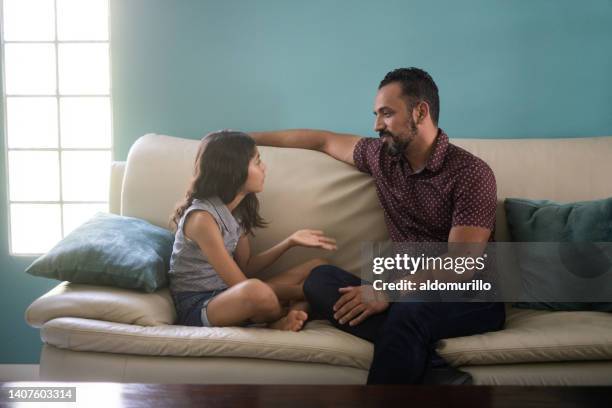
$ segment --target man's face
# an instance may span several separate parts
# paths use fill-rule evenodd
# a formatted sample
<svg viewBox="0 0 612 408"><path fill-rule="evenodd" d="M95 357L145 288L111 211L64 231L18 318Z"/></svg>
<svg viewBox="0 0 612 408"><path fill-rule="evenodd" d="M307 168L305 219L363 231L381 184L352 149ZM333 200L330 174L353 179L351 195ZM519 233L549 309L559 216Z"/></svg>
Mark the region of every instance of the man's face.
<svg viewBox="0 0 612 408"><path fill-rule="evenodd" d="M378 90L375 100L374 111L374 115L376 116L374 129L384 141L385 146L390 155L399 155L404 153L412 140L417 137L417 127L412 114L412 109L408 107L405 97L403 97L400 83L390 83Z"/></svg>

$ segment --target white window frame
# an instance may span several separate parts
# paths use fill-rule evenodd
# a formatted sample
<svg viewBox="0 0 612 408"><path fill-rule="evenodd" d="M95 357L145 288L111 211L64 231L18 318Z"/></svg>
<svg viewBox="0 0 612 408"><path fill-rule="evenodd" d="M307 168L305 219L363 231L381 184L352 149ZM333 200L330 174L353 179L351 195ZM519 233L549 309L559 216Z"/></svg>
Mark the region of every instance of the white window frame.
<svg viewBox="0 0 612 408"><path fill-rule="evenodd" d="M100 151L109 152L111 159L109 163L108 176L110 182L110 172L114 151L113 99L112 70L112 55L111 44L112 40L111 25L110 0L108 2L108 40L58 40L58 15L57 0L53 0L54 10L54 40L12 41L4 41L4 29L0 29L0 45L1 59L3 124L5 180L7 216L7 227L9 255L17 257L29 257L42 255L38 253L17 253L13 251L11 217L11 204L60 204L60 218L61 238L65 238L64 227L64 204L109 204L108 193L106 201L68 201L63 199L62 170L62 152L74 151L83 152L91 152ZM7 107L7 98L19 98L22 97L26 98L49 97L55 98L57 106L57 127L58 143L57 148L9 148L8 144ZM109 60L108 66L109 78L109 94L81 94L59 95L59 44L108 44ZM56 88L54 94L6 94L5 62L5 44L53 44L55 51L55 62ZM63 148L61 144L60 99L65 98L77 98L80 97L93 97L108 98L110 106L110 148ZM47 201L27 201L11 200L10 195L9 151L49 151L58 153L59 170L59 200ZM0 23L4 22L4 0L0 0Z"/></svg>

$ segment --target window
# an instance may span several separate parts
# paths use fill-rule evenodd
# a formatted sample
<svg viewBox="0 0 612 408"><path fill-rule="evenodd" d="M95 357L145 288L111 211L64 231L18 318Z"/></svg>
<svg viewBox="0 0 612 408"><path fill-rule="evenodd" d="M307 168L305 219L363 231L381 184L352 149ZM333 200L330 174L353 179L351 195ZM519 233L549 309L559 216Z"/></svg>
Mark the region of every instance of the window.
<svg viewBox="0 0 612 408"><path fill-rule="evenodd" d="M2 49L4 128L6 152L5 160L8 178L9 241L11 254L39 254L47 251L59 240L98 211L108 212L108 190L112 144L109 13L108 0L0 0L2 4Z"/></svg>

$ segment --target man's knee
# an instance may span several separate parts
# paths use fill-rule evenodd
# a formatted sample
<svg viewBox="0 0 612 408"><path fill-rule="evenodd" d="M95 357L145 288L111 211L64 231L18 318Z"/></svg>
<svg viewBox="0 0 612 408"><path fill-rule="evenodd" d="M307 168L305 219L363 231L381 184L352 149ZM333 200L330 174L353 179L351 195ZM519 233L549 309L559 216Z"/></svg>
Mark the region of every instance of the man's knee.
<svg viewBox="0 0 612 408"><path fill-rule="evenodd" d="M330 269L331 265L318 265L313 268L310 273L306 278L303 285L303 289L305 297L309 301L317 295L321 290L322 285L326 278Z"/></svg>
<svg viewBox="0 0 612 408"><path fill-rule="evenodd" d="M319 265L313 268L309 275L304 282L303 290L307 299L316 297L316 295L326 291L327 288L334 287L342 287L345 280L345 275L349 274L349 273L335 266L327 264L328 265Z"/></svg>
<svg viewBox="0 0 612 408"><path fill-rule="evenodd" d="M326 310L331 308L331 304L335 302L339 295L338 288L351 285L347 283L347 279L357 279L347 272L333 265L321 265L314 268L303 284L303 291L306 299L314 308L323 308L320 310Z"/></svg>

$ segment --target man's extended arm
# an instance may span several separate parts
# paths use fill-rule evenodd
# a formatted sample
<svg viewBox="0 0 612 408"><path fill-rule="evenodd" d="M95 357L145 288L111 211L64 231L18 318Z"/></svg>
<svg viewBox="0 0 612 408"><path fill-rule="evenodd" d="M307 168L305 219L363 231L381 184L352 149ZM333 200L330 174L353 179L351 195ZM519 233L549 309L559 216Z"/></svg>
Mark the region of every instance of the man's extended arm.
<svg viewBox="0 0 612 408"><path fill-rule="evenodd" d="M289 130L258 132L249 132L258 145L308 149L321 151L339 160L354 166L353 153L355 146L360 139L359 136L348 134L341 134L323 130L296 129Z"/></svg>

